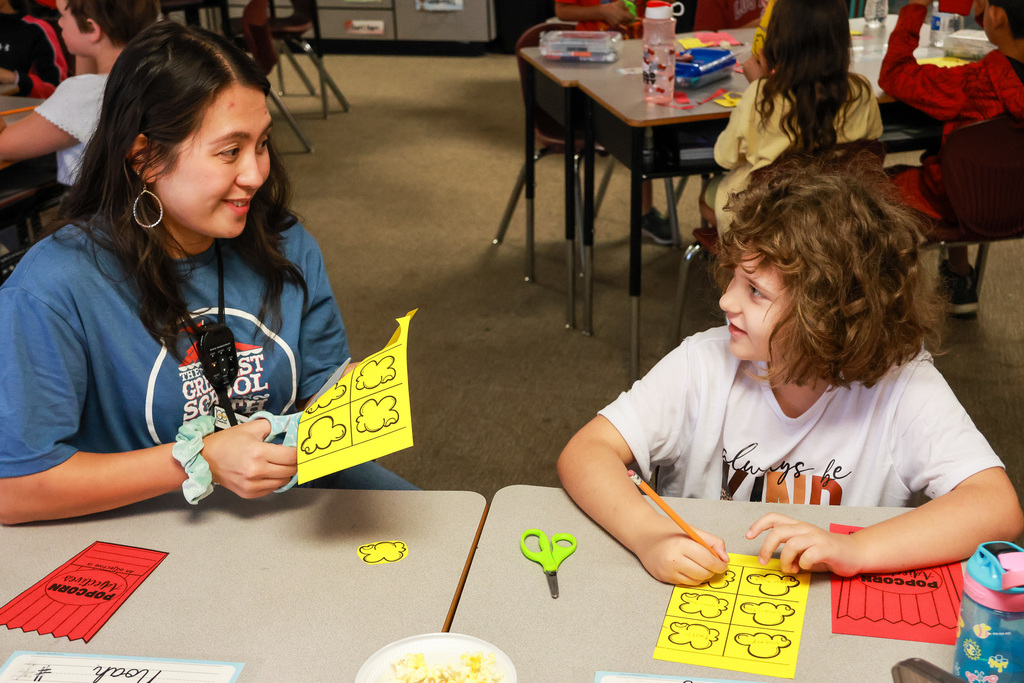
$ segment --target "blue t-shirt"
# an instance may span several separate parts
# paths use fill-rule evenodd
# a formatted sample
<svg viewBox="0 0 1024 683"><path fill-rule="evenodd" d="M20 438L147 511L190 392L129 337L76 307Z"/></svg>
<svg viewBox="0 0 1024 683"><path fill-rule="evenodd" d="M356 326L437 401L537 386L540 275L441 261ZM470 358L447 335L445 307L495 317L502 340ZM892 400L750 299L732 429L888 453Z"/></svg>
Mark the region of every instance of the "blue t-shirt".
<svg viewBox="0 0 1024 683"><path fill-rule="evenodd" d="M33 246L0 291L0 343L4 358L0 371L0 477L22 476L47 470L69 459L77 451L108 453L123 452L172 442L181 423L211 412L217 396L205 378L194 348L183 341L180 361L146 331L138 316L138 293L113 256L72 226L67 228ZM222 246L224 262L225 320L234 334L240 369L229 395L236 413L248 415L263 409L279 415L296 411L296 402L311 397L350 354L344 328L325 270L322 255L314 239L298 222L280 235L283 254L302 271L309 292L305 308L302 289L287 283L281 297L281 322L278 331L258 317L265 281L239 258L228 240ZM217 262L214 248L177 264L184 276L183 294L192 313L216 321L218 298Z"/></svg>

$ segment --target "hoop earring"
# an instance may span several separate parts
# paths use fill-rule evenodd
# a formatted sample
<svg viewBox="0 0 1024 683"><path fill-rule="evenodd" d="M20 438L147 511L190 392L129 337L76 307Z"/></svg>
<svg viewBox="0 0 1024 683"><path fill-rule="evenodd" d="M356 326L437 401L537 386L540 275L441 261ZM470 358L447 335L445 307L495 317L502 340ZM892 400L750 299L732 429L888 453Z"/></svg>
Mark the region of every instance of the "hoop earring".
<svg viewBox="0 0 1024 683"><path fill-rule="evenodd" d="M153 192L149 191L145 183L143 189L133 204L133 217L136 223L141 227L146 229L150 229L156 226L161 222L163 215L163 208L161 200ZM139 217L138 208L139 202L145 194L152 196L157 203L159 210L159 216L152 224L146 224L142 222Z"/></svg>

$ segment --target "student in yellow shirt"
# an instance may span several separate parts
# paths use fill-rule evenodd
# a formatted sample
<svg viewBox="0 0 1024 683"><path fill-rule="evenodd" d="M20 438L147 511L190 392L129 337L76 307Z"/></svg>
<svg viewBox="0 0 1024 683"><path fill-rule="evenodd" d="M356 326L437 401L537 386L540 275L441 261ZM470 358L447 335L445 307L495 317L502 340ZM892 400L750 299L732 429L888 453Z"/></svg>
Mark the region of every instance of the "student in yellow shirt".
<svg viewBox="0 0 1024 683"><path fill-rule="evenodd" d="M851 41L845 1L841 0L775 0L763 47L758 53L756 77L747 89L715 145L714 160L729 173L711 179L702 194L700 205L702 216L722 232L727 230L731 219L726 206L729 195L745 188L753 172L769 165L789 150L816 155L831 153L838 145L857 140L878 138L883 130L878 104L869 82L861 76L850 72Z"/></svg>

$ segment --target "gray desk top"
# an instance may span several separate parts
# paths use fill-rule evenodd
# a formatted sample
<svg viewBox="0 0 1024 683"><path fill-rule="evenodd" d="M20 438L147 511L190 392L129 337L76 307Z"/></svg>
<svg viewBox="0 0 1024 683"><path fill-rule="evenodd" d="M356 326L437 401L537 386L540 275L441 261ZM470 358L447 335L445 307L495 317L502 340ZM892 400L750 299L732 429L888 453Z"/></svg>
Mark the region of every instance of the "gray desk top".
<svg viewBox="0 0 1024 683"><path fill-rule="evenodd" d="M579 87L602 106L633 128L729 117L731 110L711 101L690 110L651 104L643 100L640 74L621 74L619 69L634 69L641 66L642 49L640 40L627 40L622 42L622 52L619 60L610 64L569 64L543 59L538 48L523 49L523 56L541 72L564 87ZM897 15L890 15L884 28L872 29L865 26L863 19L850 20L851 30L861 33L854 37L851 69L867 78L881 101L892 100L877 86L881 63L885 52L888 35L896 23ZM749 84L741 73L733 72L727 77L700 87L685 90L692 104L702 101L720 88L743 93ZM754 29L735 29L727 31L743 44L732 48L741 61L749 55ZM921 46L914 54L919 58L943 56L942 49ZM921 33L921 45L928 45L929 31L926 26Z"/></svg>
<svg viewBox="0 0 1024 683"><path fill-rule="evenodd" d="M0 628L0 663L16 649L245 662L241 680L274 683L352 680L362 663L377 650L401 637L442 631L485 507L485 498L474 492L424 492L297 490L247 502L221 490L192 509L177 493L121 510L69 521L0 528L0 604L6 603L97 540L167 551L168 556L88 643ZM398 563L366 565L356 550L360 545L385 540L403 541L409 554Z"/></svg>
<svg viewBox="0 0 1024 683"><path fill-rule="evenodd" d="M697 104L721 88L741 93L750 85L742 73L732 71L726 77L696 88L688 88L684 90L691 104L697 105L694 109L686 110L646 102L643 98L643 86L640 74L621 74L616 69L580 78L579 87L602 106L632 127L639 127L715 118L727 118L732 110L721 106L711 101L701 105ZM639 68L642 63L642 40L625 41L621 58L616 64L618 68ZM740 58L744 52L749 56L749 41L753 34L753 29L729 31L744 44L733 48Z"/></svg>
<svg viewBox="0 0 1024 683"><path fill-rule="evenodd" d="M695 120L727 117L730 111L710 102L688 111L646 103L642 98L642 82L639 74L621 74L618 69L635 69L642 65L642 40L624 40L620 59L610 64L570 63L548 60L540 56L540 48L527 48L522 51L523 57L544 74L564 87L580 87L614 114L633 126L649 125L655 120L660 124L671 123L677 120ZM696 103L719 88L724 87L742 92L748 83L741 73L732 72L729 77L703 87L686 91L692 102ZM738 54L749 53L749 45L754 29L736 29L729 32L744 44L733 48Z"/></svg>
<svg viewBox="0 0 1024 683"><path fill-rule="evenodd" d="M656 660L652 656L673 587L653 580L636 558L583 514L562 489L513 485L499 491L493 499L451 629L485 639L505 651L515 663L520 681L591 683L599 670L754 681L779 681L775 678ZM796 682L891 682L890 667L908 657L921 657L949 670L952 664L953 646L831 634L829 574L813 574L795 678ZM743 535L750 523L769 510L779 510L822 526L832 522L864 526L903 512L898 508L839 508L675 499L666 499L688 522L725 538L729 552L754 555L761 541L747 541ZM567 532L577 536L578 550L564 562L558 573L561 596L551 599L541 567L521 556L518 537L526 528L540 528L549 534Z"/></svg>

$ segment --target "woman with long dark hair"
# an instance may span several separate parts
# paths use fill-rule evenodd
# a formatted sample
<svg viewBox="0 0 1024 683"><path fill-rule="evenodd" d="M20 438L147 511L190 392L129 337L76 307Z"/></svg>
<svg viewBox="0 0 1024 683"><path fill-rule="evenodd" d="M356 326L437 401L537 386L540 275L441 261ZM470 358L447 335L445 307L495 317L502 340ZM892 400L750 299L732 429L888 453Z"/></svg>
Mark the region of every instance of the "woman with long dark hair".
<svg viewBox="0 0 1024 683"><path fill-rule="evenodd" d="M7 357L0 370L0 415L0 523L69 517L121 506L180 488L210 490L215 482L248 499L286 486L296 473L296 448L263 442L272 429L267 419L244 420L260 410L277 416L300 409L348 356L347 338L317 244L288 210L289 184L270 139L272 122L265 103L270 83L252 61L224 39L202 30L161 21L130 42L110 72L98 128L87 148L79 182L71 188L60 210L66 225L33 247L0 291L0 343ZM372 462L352 468L323 485L359 488L408 488L408 483ZM207 435L190 429L216 411L233 426ZM177 434L196 451L187 460L171 450ZM235 351L234 375L224 373L225 351Z"/></svg>

